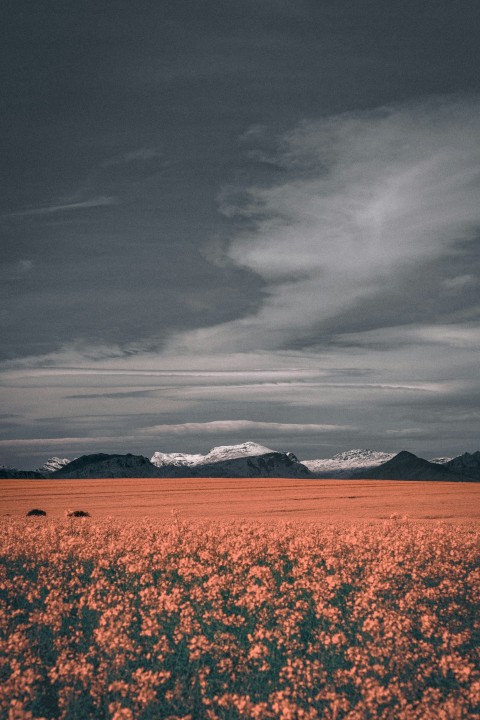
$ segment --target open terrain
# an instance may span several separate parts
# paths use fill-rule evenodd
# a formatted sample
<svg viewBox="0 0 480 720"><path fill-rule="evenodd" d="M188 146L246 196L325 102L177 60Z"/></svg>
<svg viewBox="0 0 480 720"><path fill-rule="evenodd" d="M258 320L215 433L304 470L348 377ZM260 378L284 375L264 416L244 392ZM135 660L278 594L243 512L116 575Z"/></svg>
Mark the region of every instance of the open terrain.
<svg viewBox="0 0 480 720"><path fill-rule="evenodd" d="M119 518L162 517L171 516L172 511L177 511L181 517L190 518L316 520L325 521L348 520L382 520L394 514L420 520L445 520L459 522L480 520L480 484L440 482L366 480L315 480L267 478L223 479L180 478L176 479L124 479L73 480L0 480L0 516L24 516L31 508L41 508L54 517L62 516L67 509L82 509L99 518L111 515Z"/></svg>

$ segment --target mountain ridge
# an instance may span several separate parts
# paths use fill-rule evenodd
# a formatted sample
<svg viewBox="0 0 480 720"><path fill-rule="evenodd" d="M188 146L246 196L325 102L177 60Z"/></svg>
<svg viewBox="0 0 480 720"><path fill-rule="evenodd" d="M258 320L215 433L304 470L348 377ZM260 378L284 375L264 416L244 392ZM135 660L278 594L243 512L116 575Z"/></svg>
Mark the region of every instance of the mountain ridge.
<svg viewBox="0 0 480 720"><path fill-rule="evenodd" d="M449 460L446 464L447 467L454 472L459 473L476 481L480 481L480 451L477 451L471 454L467 452L461 455Z"/></svg>
<svg viewBox="0 0 480 720"><path fill-rule="evenodd" d="M145 456L109 454L99 453L82 456L48 475L53 478L159 477L157 478L179 477L311 477L308 469L300 463L292 453L282 453L274 451L265 452L259 455L248 454L254 451L253 444L244 449L244 454L240 454L229 446L221 446L215 449L214 457L227 458L209 462L199 462L195 465L187 465L163 464L157 467ZM201 458L209 458L210 453Z"/></svg>
<svg viewBox="0 0 480 720"><path fill-rule="evenodd" d="M449 481L453 482L464 481L463 477L455 473L443 465L432 463L409 452L404 450L399 453L386 462L373 469L363 470L356 475L356 479L415 480Z"/></svg>
<svg viewBox="0 0 480 720"><path fill-rule="evenodd" d="M214 446L207 454L167 453L155 451L150 460L142 455L96 453L82 456L71 461L66 458L52 457L36 471L21 470L4 466L0 467L0 478L25 479L56 478L171 477L282 477L321 479L368 479L433 480L475 482L480 480L480 452L466 453L455 458L438 457L436 462L428 461L404 450L397 454L358 448L338 453L331 458L305 461L299 461L294 453L277 451L251 441L238 444Z"/></svg>
<svg viewBox="0 0 480 720"><path fill-rule="evenodd" d="M48 475L52 478L74 479L83 478L111 478L134 477L156 477L155 468L145 456L129 454L124 455L118 454L97 453L82 456Z"/></svg>
<svg viewBox="0 0 480 720"><path fill-rule="evenodd" d="M313 473L318 477L348 478L353 476L358 469L364 469L373 468L394 457L395 453L388 453L366 449L353 449L336 454L330 458L319 459L315 460L302 460L301 462Z"/></svg>
<svg viewBox="0 0 480 720"><path fill-rule="evenodd" d="M297 460L293 453L271 452L253 456L244 456L208 463L200 463L194 466L185 467L173 466L164 466L159 469L159 477L229 477L233 478L252 477L281 477L304 478L313 477L307 468Z"/></svg>
<svg viewBox="0 0 480 720"><path fill-rule="evenodd" d="M271 449L251 441L246 441L245 443L227 446L217 446L213 448L205 455L200 454L174 453L163 453L157 450L151 457L150 462L158 467L169 465L193 467L199 465L204 465L225 460L236 459L242 457L263 455L263 454L275 452Z"/></svg>

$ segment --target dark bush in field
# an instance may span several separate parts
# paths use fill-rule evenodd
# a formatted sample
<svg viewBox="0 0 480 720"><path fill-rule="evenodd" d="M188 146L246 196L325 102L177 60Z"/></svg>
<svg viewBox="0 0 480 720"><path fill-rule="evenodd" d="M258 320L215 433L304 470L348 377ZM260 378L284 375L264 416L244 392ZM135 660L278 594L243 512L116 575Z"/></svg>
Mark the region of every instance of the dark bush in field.
<svg viewBox="0 0 480 720"><path fill-rule="evenodd" d="M33 509L27 512L27 517L30 516L46 516L47 514L44 510L38 509Z"/></svg>
<svg viewBox="0 0 480 720"><path fill-rule="evenodd" d="M67 511L67 517L90 517L90 513L86 511L80 510L76 510L74 511Z"/></svg>

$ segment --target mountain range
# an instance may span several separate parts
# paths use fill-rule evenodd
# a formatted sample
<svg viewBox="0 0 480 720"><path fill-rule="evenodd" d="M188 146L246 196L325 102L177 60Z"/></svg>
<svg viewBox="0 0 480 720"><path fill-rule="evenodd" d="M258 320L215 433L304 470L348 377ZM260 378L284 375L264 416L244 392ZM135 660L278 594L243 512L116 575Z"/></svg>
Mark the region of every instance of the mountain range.
<svg viewBox="0 0 480 720"><path fill-rule="evenodd" d="M249 441L241 444L215 447L206 454L195 454L154 452L150 460L143 455L98 453L82 456L71 461L65 458L52 457L36 471L17 470L13 468L0 467L0 478L63 478L180 477L225 477L234 478L257 477L320 478L426 480L476 482L480 480L480 452L466 453L454 458L441 457L430 462L404 450L397 454L362 449L356 449L337 454L331 458L300 461L292 452L279 452L253 442Z"/></svg>
<svg viewBox="0 0 480 720"><path fill-rule="evenodd" d="M402 451L392 458L376 467L363 470L355 474L355 478L395 480L393 479L448 481L466 481L465 477L451 469L448 462L443 464L432 463L413 454L407 451ZM480 471L480 464L477 470ZM480 481L480 473L478 478Z"/></svg>
<svg viewBox="0 0 480 720"><path fill-rule="evenodd" d="M251 442L239 445L214 447L207 455L192 455L177 453L154 453L150 461L145 456L125 455L108 455L100 454L84 456L50 473L50 477L66 478L81 477L196 477L311 477L308 469L291 453L277 452Z"/></svg>

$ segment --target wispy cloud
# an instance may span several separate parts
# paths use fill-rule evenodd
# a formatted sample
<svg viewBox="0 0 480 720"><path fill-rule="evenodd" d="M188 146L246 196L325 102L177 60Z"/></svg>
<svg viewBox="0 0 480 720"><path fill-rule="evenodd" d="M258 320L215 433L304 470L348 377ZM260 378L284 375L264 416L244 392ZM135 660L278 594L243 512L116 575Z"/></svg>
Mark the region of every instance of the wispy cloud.
<svg viewBox="0 0 480 720"><path fill-rule="evenodd" d="M68 445L100 445L111 442L117 443L138 440L138 436L128 435L122 436L118 435L116 436L75 437L59 437L37 438L28 438L5 440L0 440L0 447L8 448L11 447L28 447L30 446L43 448L48 447L65 447Z"/></svg>
<svg viewBox="0 0 480 720"><path fill-rule="evenodd" d="M149 327L150 336L124 345L78 340L55 352L2 362L0 370L4 409L20 414L19 427L10 429L19 449L24 441L16 437L55 434L53 440L31 439L32 448L65 447L78 443L82 447L148 448L154 438L184 438L186 448L200 447L203 442L235 442L247 439L279 439L278 447L303 447L310 457L320 456L320 447L384 446L396 438L414 451L428 442L434 453L460 451L478 439L478 352L480 348L477 233L480 226L480 100L449 98L306 122L281 139L277 160L282 169L271 186L240 188L238 205L226 193L222 196L226 214L243 216L229 243L219 245L213 260L223 268L245 268L257 276L261 290L250 314L225 323L176 334L165 344L165 336ZM82 194L30 212L36 215L111 203L115 199L82 190ZM31 273L28 262L8 266L19 275ZM58 428L67 428L71 439L58 437ZM93 434L98 428L98 438L79 437L84 431ZM58 420L59 406L66 419Z"/></svg>
<svg viewBox="0 0 480 720"><path fill-rule="evenodd" d="M458 275L450 278L446 278L444 282L445 287L450 290L456 290L458 289L463 290L468 287L478 284L479 280L476 276L469 273L465 273L467 274Z"/></svg>
<svg viewBox="0 0 480 720"><path fill-rule="evenodd" d="M160 149L152 147L142 147L126 151L106 160L101 163L101 167L111 167L125 164L141 162L148 162L148 161L163 157L164 153Z"/></svg>
<svg viewBox="0 0 480 720"><path fill-rule="evenodd" d="M159 424L141 429L150 434L160 434L187 435L191 434L200 435L218 435L228 433L235 434L249 432L283 434L291 435L297 433L302 435L354 430L355 428L349 425L322 424L308 423L291 423L265 422L245 420L219 420L208 422L195 422L175 424Z"/></svg>
<svg viewBox="0 0 480 720"><path fill-rule="evenodd" d="M34 262L29 259L22 259L16 262L9 262L0 266L0 280L4 281L19 280L24 280L31 273L34 268Z"/></svg>
<svg viewBox="0 0 480 720"><path fill-rule="evenodd" d="M17 212L9 213L5 216L12 217L18 217L53 214L58 213L92 208L106 206L114 205L118 204L118 200L114 197L110 196L100 196L81 201L59 204L55 204L36 208L32 208Z"/></svg>
<svg viewBox="0 0 480 720"><path fill-rule="evenodd" d="M399 327L382 328L358 333L347 333L339 335L336 340L341 345L377 346L392 349L408 346L430 346L434 345L453 348L458 350L462 349L480 351L480 326L476 323L440 324L435 325L425 324L406 325Z"/></svg>
<svg viewBox="0 0 480 720"><path fill-rule="evenodd" d="M475 238L480 221L480 99L446 98L305 122L282 139L283 150L280 159L285 170L281 183L268 187L244 187L242 203L228 206L223 196L224 213L246 217L256 226L252 232L241 231L231 242L226 254L231 262L259 274L265 286L264 301L254 314L229 322L184 333L173 339L170 348L197 351L204 348L223 350L283 347L315 331L321 341L323 323L334 329L335 319L377 296L385 312L400 320L397 298L390 299L391 282L417 268L445 258L445 263ZM452 283L454 287L471 281L465 277Z"/></svg>

